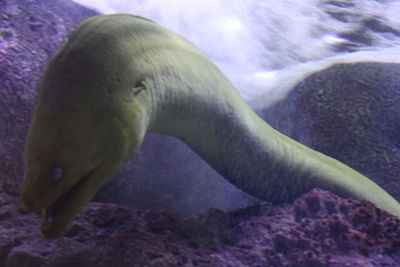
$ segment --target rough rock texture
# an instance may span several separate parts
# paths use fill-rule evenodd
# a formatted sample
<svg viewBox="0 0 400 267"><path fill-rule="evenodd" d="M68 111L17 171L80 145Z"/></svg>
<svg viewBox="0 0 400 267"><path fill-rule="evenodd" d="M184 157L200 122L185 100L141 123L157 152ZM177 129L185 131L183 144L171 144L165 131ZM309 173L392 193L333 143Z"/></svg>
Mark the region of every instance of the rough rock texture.
<svg viewBox="0 0 400 267"><path fill-rule="evenodd" d="M212 208L206 213L186 218L180 218L163 211L137 211L114 204L90 203L70 226L62 237L54 240L44 240L38 231L39 218L32 214L27 214L18 208L18 199L0 192L0 266L9 267L27 267L46 266L63 267L78 266L82 267L141 266L400 266L400 219L377 208L371 203L344 199L325 191L315 189L297 199L293 205L274 207L267 203L262 203L232 212L225 212Z"/></svg>
<svg viewBox="0 0 400 267"><path fill-rule="evenodd" d="M400 200L400 89L400 64L368 63L356 63L352 64L339 64L313 74L298 84L284 100L263 111L263 117L275 128L298 141L312 148L339 160L361 172L375 181L396 198Z"/></svg>
<svg viewBox="0 0 400 267"><path fill-rule="evenodd" d="M70 0L0 0L0 189L15 195L19 193L19 189L23 176L23 166L22 155L37 89L47 61L66 39L69 34L83 19L98 14L76 4ZM146 138L140 153L123 168L117 177L99 193L96 199L100 201L123 203L137 209L167 209L182 215L192 214L213 207L224 209L233 209L256 201L257 200L235 188L213 170L184 144L175 138L153 134Z"/></svg>
<svg viewBox="0 0 400 267"><path fill-rule="evenodd" d="M0 0L0 7L0 188L7 192L17 194L23 175L22 154L29 123L31 119L32 108L37 88L47 60L66 39L68 33L84 18L97 14L70 1L58 0L26 0L22 1L14 0Z"/></svg>

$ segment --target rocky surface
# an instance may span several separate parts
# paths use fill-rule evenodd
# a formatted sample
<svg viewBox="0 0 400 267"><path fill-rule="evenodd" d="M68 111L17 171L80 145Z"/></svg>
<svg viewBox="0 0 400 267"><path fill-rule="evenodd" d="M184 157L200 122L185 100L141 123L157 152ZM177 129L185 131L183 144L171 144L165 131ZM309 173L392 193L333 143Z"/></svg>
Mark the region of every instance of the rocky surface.
<svg viewBox="0 0 400 267"><path fill-rule="evenodd" d="M39 218L35 215L26 213L18 207L18 199L0 192L0 266L9 267L63 267L78 266L82 267L141 266L382 266L400 266L400 219L377 208L369 202L344 199L325 191L316 189L298 198L293 204L275 207L265 202L231 212L212 209L203 214L185 218L180 218L163 211L139 211L115 204L90 203L70 226L62 237L54 240L44 240L38 230Z"/></svg>
<svg viewBox="0 0 400 267"><path fill-rule="evenodd" d="M37 88L47 60L66 39L69 32L81 21L85 18L96 14L95 12L84 8L71 1L57 0L28 0L24 1L12 0L0 0L0 160L0 188L5 191L17 195L23 176L23 169L22 154Z"/></svg>
<svg viewBox="0 0 400 267"><path fill-rule="evenodd" d="M298 141L314 149L339 160L361 172L375 181L396 198L400 201L400 111L399 107L400 99L400 64L368 63L354 63L352 64L338 64L319 72L312 74L297 85L285 99L263 111L263 118L275 128Z"/></svg>

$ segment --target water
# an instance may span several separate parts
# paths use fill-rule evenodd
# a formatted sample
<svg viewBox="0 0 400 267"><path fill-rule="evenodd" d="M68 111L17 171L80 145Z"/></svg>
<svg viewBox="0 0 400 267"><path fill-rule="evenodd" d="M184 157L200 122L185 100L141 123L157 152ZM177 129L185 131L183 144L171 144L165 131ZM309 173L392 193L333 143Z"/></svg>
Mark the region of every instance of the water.
<svg viewBox="0 0 400 267"><path fill-rule="evenodd" d="M79 3L105 13L125 12L147 17L183 35L211 57L237 87L244 98L254 107L260 108L284 96L287 91L307 74L336 62L351 62L368 60L390 62L400 62L400 0L377 1L369 0L302 0L173 0L74 0Z"/></svg>

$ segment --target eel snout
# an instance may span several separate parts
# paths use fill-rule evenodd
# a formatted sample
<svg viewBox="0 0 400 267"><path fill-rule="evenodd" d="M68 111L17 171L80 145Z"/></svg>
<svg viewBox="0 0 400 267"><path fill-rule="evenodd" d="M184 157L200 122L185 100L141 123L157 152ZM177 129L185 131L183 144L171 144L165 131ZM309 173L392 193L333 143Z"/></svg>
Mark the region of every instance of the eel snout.
<svg viewBox="0 0 400 267"><path fill-rule="evenodd" d="M73 184L69 186L62 185L64 179L74 180L69 177L62 177L62 172L60 168L51 171L51 177L45 177L51 182L50 186L40 187L40 180L32 179L32 175L24 178L25 184L23 185L22 198L22 206L28 211L40 214L41 220L40 227L41 231L46 238L54 238L60 235L66 228L69 222L72 221L81 208L92 198L96 190L91 190L94 180L99 167L95 167L82 176Z"/></svg>

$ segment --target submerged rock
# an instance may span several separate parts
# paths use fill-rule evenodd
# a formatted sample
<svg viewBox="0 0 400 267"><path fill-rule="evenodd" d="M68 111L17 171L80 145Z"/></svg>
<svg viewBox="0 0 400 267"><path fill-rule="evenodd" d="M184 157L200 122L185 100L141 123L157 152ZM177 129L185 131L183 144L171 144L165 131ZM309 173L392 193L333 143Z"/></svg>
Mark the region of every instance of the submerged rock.
<svg viewBox="0 0 400 267"><path fill-rule="evenodd" d="M339 160L359 171L377 183L398 200L400 200L400 105L400 64L376 63L369 63L338 64L311 75L298 84L288 95L285 99L262 111L264 119L278 130L300 142L314 149Z"/></svg>
<svg viewBox="0 0 400 267"><path fill-rule="evenodd" d="M0 192L1 211L0 216L0 266L9 267L51 267L83 266L87 267L176 266L343 266L347 264L354 266L398 266L400 259L400 219L381 210L369 202L344 199L325 191L315 189L297 199L294 204L275 207L265 202L230 212L212 209L205 213L190 217L182 218L163 211L138 211L117 204L90 203L60 238L53 240L44 240L39 231L39 218L33 214L25 214L18 206L19 200Z"/></svg>
<svg viewBox="0 0 400 267"><path fill-rule="evenodd" d="M33 104L39 82L48 59L66 39L69 32L85 18L96 15L96 12L86 9L71 1L59 0L32 0L28 1L8 0L1 0L0 6L0 117L0 189L13 194L18 194L23 175L23 163L22 156L28 128L31 118Z"/></svg>

